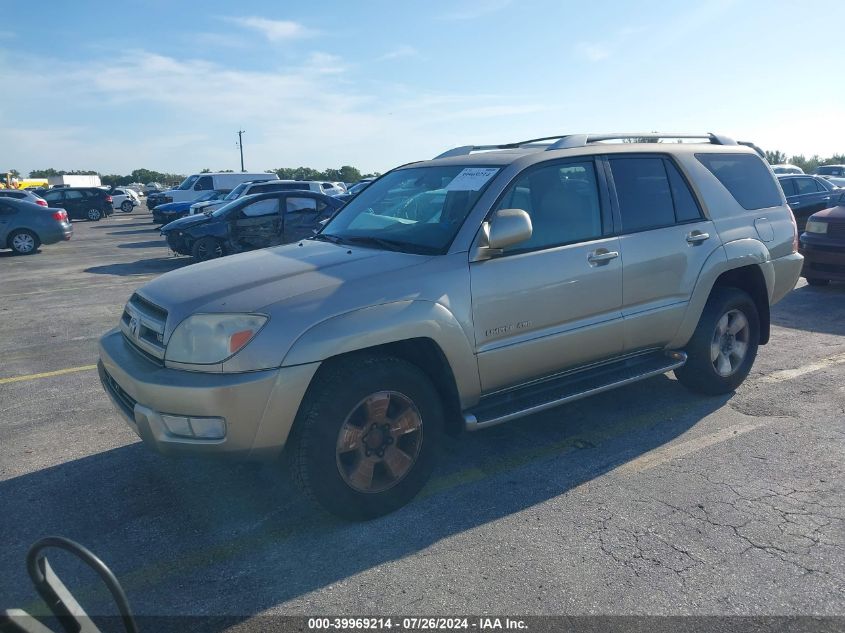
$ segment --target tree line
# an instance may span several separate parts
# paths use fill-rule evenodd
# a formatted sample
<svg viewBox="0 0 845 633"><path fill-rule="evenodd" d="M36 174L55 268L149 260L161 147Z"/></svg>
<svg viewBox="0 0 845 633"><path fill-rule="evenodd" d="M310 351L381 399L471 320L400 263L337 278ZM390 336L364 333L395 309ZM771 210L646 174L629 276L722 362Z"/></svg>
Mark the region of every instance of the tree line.
<svg viewBox="0 0 845 633"><path fill-rule="evenodd" d="M776 150L774 151L766 151L765 156L768 163L772 165L779 164L791 164L801 168L806 173L811 173L819 166L833 164L845 164L845 154L836 154L827 158L822 158L818 155L814 155L809 158L802 154L789 157L783 152Z"/></svg>
<svg viewBox="0 0 845 633"><path fill-rule="evenodd" d="M69 175L99 175L103 184L110 186L123 186L137 182L141 183L158 182L164 184L176 184L185 179L186 175L161 172L147 169L136 169L127 175L111 174L102 174L93 170L58 170L53 168L33 170L29 172L29 178L47 178L52 176ZM376 177L379 173L364 174L356 167L345 165L339 168L331 168L320 171L309 167L299 167L295 168L283 167L265 170L265 173L275 173L280 179L299 180L322 180L336 182L354 183L365 177ZM9 170L13 177L19 178L20 174L15 170ZM200 173L207 173L213 171L208 168L203 168ZM223 172L233 172L233 170L217 170Z"/></svg>

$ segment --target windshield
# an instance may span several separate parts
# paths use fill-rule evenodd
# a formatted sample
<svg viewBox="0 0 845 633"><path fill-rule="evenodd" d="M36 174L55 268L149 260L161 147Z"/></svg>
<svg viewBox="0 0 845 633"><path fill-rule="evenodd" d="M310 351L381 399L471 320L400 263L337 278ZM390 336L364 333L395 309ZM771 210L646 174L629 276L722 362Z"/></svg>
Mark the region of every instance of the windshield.
<svg viewBox="0 0 845 633"><path fill-rule="evenodd" d="M194 184L198 179L200 175L192 175L187 178L179 185L178 190L187 190L192 188Z"/></svg>
<svg viewBox="0 0 845 633"><path fill-rule="evenodd" d="M228 201L237 199L247 187L251 183L245 182L240 184L234 189L226 195L223 199Z"/></svg>
<svg viewBox="0 0 845 633"><path fill-rule="evenodd" d="M444 253L477 200L499 169L494 167L449 166L445 167L421 167L396 170L373 183L349 202L328 224L317 238L401 251L434 254Z"/></svg>

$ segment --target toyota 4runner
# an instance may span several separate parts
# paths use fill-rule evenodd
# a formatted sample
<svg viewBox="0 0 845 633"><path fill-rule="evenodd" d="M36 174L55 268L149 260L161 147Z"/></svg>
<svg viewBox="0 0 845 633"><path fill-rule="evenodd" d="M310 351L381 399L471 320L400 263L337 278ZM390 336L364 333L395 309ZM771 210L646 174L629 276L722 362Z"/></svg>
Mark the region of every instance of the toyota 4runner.
<svg viewBox="0 0 845 633"><path fill-rule="evenodd" d="M802 267L794 219L771 170L754 151L718 135L637 134L559 136L503 145L458 147L430 160L401 166L382 176L340 210L317 234L299 242L170 271L139 289L128 301L118 327L101 338L99 370L105 389L143 442L164 454L199 453L270 459L285 453L295 479L309 495L333 513L354 519L384 514L408 502L424 484L434 465L440 434L484 428L669 371L690 389L706 394L730 393L748 376L759 346L769 341L770 307L794 287Z"/></svg>

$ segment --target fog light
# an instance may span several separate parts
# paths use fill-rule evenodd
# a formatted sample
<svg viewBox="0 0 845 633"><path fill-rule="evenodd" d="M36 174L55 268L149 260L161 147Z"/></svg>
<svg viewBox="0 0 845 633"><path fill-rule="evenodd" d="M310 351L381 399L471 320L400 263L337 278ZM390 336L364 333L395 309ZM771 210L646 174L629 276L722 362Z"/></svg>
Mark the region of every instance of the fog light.
<svg viewBox="0 0 845 633"><path fill-rule="evenodd" d="M226 433L225 419L216 417L204 417L202 418L190 417L190 425L193 431L193 435L197 438L204 439L221 439L225 437Z"/></svg>
<svg viewBox="0 0 845 633"><path fill-rule="evenodd" d="M162 415L162 419L169 432L174 435L186 437L192 437L193 435L189 421L187 417L167 415Z"/></svg>

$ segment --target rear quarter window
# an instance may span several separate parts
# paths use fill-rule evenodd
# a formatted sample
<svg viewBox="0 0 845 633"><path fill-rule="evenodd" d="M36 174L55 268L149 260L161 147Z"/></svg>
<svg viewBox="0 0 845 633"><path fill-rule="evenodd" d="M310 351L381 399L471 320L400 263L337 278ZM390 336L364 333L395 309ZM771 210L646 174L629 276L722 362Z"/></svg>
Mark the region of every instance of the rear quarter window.
<svg viewBox="0 0 845 633"><path fill-rule="evenodd" d="M700 153L695 156L719 181L745 210L754 210L782 205L781 195L778 186L774 181L770 171L758 156L753 154L734 154Z"/></svg>

